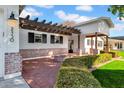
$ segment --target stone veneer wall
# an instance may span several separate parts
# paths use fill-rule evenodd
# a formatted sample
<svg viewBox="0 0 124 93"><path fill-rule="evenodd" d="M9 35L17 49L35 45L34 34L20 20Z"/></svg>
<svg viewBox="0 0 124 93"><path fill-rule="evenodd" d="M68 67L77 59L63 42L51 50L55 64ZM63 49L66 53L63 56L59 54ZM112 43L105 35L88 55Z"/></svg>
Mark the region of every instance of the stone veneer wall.
<svg viewBox="0 0 124 93"><path fill-rule="evenodd" d="M21 48L20 53L23 58L27 58L40 57L44 56L57 55L68 54L68 49L66 48L51 48L47 49L22 49Z"/></svg>
<svg viewBox="0 0 124 93"><path fill-rule="evenodd" d="M5 75L10 74L17 73L22 71L22 56L21 58L20 53L5 53Z"/></svg>

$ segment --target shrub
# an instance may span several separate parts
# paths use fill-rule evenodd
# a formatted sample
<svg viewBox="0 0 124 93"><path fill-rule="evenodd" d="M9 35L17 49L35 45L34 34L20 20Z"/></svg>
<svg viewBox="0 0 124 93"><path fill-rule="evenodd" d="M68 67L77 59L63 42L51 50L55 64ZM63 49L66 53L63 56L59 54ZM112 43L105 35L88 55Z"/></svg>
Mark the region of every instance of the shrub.
<svg viewBox="0 0 124 93"><path fill-rule="evenodd" d="M97 65L102 63L106 63L104 62L108 61L112 59L112 55L108 53L103 53L105 54L100 54L96 60L94 61L93 65Z"/></svg>
<svg viewBox="0 0 124 93"><path fill-rule="evenodd" d="M100 83L97 81L91 73L85 70L78 69L74 68L61 68L59 73L55 87L62 88L96 88L101 87Z"/></svg>
<svg viewBox="0 0 124 93"><path fill-rule="evenodd" d="M119 57L119 51L110 51L112 52L108 52L112 54L112 57Z"/></svg>
<svg viewBox="0 0 124 93"><path fill-rule="evenodd" d="M110 60L112 57L112 55L107 53L103 53L105 54L95 55L85 56L73 58L69 58L67 59L63 62L63 66L68 67L73 67L71 66L75 67L82 68L82 67L91 68L92 66L100 64Z"/></svg>
<svg viewBox="0 0 124 93"><path fill-rule="evenodd" d="M107 52L112 55L112 58L119 57L119 52L117 51L109 51L111 52ZM100 55L101 54L105 53L105 51L100 51Z"/></svg>
<svg viewBox="0 0 124 93"><path fill-rule="evenodd" d="M96 87L101 87L100 84L88 70L88 68L90 68L95 65L106 62L107 61L111 59L112 57L112 55L107 53L105 53L103 54L91 56L85 56L73 58L69 58L64 61L62 65L58 75L57 80L55 87L64 88L87 88L85 87L89 88Z"/></svg>

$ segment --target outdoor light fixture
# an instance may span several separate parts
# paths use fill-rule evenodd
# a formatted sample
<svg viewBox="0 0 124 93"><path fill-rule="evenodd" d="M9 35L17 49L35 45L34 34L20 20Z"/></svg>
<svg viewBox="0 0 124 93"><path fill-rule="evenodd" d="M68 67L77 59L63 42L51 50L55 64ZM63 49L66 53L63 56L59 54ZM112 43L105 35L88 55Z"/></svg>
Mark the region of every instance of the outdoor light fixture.
<svg viewBox="0 0 124 93"><path fill-rule="evenodd" d="M11 28L11 35L10 42L14 42L14 32L13 31L14 27L16 27L18 22L16 18L15 17L14 13L12 11L11 14L9 18L8 19L8 24Z"/></svg>
<svg viewBox="0 0 124 93"><path fill-rule="evenodd" d="M12 11L11 14L9 18L8 19L8 25L12 27L16 27L17 26L17 22L18 22L16 18L15 17L14 13Z"/></svg>

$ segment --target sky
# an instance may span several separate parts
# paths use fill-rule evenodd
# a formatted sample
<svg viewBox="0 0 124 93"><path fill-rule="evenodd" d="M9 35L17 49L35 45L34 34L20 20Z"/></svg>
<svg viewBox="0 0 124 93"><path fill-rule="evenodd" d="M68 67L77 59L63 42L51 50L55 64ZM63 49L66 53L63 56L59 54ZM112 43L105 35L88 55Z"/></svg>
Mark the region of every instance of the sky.
<svg viewBox="0 0 124 93"><path fill-rule="evenodd" d="M24 17L24 18L28 15L30 15L31 19L33 19L37 17L40 19L37 21L41 21L45 19L47 22L52 21L54 23L61 23L65 21L74 21L78 23L83 22L85 21L103 16L106 17L110 17L112 20L115 26L113 29L110 29L110 35L111 37L118 36L124 36L124 19L123 19L120 21L117 16L112 15L111 13L107 11L107 8L110 6L104 5L91 5L93 6L89 5L27 5L22 12L20 16L20 17Z"/></svg>

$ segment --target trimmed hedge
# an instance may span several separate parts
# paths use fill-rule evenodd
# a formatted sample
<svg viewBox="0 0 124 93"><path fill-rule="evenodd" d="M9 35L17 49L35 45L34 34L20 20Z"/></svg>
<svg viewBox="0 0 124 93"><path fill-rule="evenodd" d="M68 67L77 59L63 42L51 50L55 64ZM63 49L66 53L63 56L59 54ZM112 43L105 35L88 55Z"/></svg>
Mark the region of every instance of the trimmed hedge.
<svg viewBox="0 0 124 93"><path fill-rule="evenodd" d="M94 77L91 73L85 70L80 69L76 68L72 68L70 67L66 68L62 67L60 70L57 80L55 87L60 88L99 88L102 86L100 84Z"/></svg>
<svg viewBox="0 0 124 93"><path fill-rule="evenodd" d="M97 59L93 62L93 66L96 65L107 62L108 61L112 59L112 54L106 53L98 55Z"/></svg>
<svg viewBox="0 0 124 93"><path fill-rule="evenodd" d="M109 51L111 52L107 52L112 55L112 58L119 57L119 52L117 51ZM100 51L101 54L106 53L104 51Z"/></svg>
<svg viewBox="0 0 124 93"><path fill-rule="evenodd" d="M102 54L93 56L85 56L73 58L69 58L64 61L60 69L57 79L55 86L55 87L62 88L96 88L101 87L100 83L96 80L98 79L95 79L93 75L88 71L88 68L90 68L95 65L103 63L111 59L112 57L112 55L107 53Z"/></svg>
<svg viewBox="0 0 124 93"><path fill-rule="evenodd" d="M91 68L92 66L100 64L110 60L112 57L112 55L107 53L103 53L105 54L95 55L91 56L93 55L90 56L85 56L73 58L66 59L63 63L63 66L67 67L66 66L72 67L70 66L76 67L83 68L81 67Z"/></svg>

